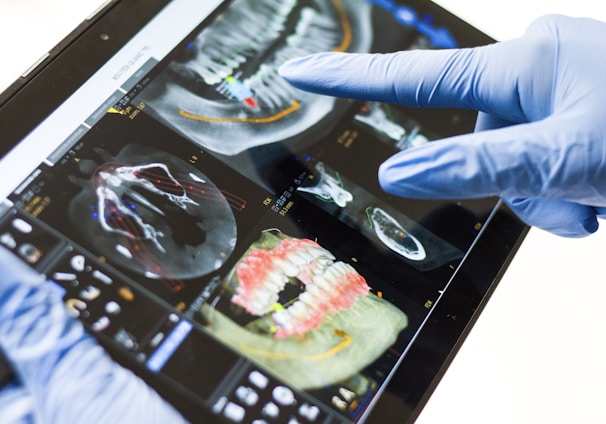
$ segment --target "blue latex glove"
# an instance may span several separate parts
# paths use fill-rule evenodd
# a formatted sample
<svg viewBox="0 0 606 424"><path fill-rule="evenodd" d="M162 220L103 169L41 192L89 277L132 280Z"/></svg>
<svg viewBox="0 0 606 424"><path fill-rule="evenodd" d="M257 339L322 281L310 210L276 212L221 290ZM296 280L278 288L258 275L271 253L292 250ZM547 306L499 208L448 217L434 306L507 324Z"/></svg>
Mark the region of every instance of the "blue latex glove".
<svg viewBox="0 0 606 424"><path fill-rule="evenodd" d="M384 55L323 53L289 61L280 69L281 75L298 88L332 96L381 101L421 107L455 107L480 110L475 133L442 140L396 154L381 166L378 176L383 188L392 194L416 198L474 198L495 195L500 196L525 222L564 236L584 236L598 230L597 217L606 213L606 24L593 20L551 15L536 20L521 38L478 48L435 51L410 51Z"/></svg>
<svg viewBox="0 0 606 424"><path fill-rule="evenodd" d="M0 392L0 423L24 422L60 423L180 423L185 421L175 410L134 374L115 363L96 342L93 338L86 334L80 322L68 315L59 296L41 276L34 272L4 248L0 248L0 347L14 367L19 379Z"/></svg>

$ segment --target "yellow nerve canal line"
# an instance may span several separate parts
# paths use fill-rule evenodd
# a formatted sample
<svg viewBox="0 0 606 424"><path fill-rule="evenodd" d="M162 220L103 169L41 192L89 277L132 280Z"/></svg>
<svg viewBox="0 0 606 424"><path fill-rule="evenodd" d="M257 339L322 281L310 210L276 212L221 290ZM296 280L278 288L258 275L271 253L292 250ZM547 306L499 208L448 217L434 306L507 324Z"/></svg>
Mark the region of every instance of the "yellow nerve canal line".
<svg viewBox="0 0 606 424"><path fill-rule="evenodd" d="M344 34L342 43L337 47L332 50L338 52L345 52L349 47L351 43L352 37L352 29L345 9L342 4L340 0L333 0L333 4L339 16Z"/></svg>
<svg viewBox="0 0 606 424"><path fill-rule="evenodd" d="M338 336L344 339L343 341L326 351L325 352L313 355L306 355L283 353L260 350L244 345L240 348L245 352L252 355L267 357L272 359L285 360L300 359L313 361L326 359L336 354L351 344L353 341L352 337L340 330L336 329L333 332Z"/></svg>
<svg viewBox="0 0 606 424"><path fill-rule="evenodd" d="M238 117L227 117L223 118L215 117L205 117L189 113L183 110L178 111L180 115L186 118L199 121L219 123L249 123L264 124L274 122L294 112L300 108L300 104L295 100L291 100L291 106L281 111L274 115L262 118Z"/></svg>

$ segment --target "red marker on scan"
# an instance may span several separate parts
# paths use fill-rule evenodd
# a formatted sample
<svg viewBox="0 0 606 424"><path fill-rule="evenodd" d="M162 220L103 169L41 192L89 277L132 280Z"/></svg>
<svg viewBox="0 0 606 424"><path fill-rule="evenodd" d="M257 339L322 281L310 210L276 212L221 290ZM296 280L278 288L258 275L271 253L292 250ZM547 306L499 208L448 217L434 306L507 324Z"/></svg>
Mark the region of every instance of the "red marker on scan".
<svg viewBox="0 0 606 424"><path fill-rule="evenodd" d="M233 77L234 76L230 76L225 79L226 86L225 87L231 96L244 103L247 107L251 109L255 109L259 108L259 104L254 97L254 93L239 80Z"/></svg>

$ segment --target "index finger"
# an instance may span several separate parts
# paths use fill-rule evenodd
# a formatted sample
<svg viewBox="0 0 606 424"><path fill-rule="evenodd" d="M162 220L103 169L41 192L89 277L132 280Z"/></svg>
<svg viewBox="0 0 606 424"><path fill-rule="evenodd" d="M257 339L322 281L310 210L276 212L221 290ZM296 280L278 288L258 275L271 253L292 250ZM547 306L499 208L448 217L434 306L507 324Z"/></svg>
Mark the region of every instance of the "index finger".
<svg viewBox="0 0 606 424"><path fill-rule="evenodd" d="M280 69L280 74L295 87L320 94L349 98L387 102L419 107L453 107L473 109L497 115L509 120L519 122L528 121L519 93L528 93L528 87L533 88L532 99L548 94L537 92L537 85L524 79L525 74L530 79L533 72L526 72L530 62L520 57L528 46L518 40L475 48L448 50L419 50L380 54L320 53L288 61ZM520 61L520 66L516 66L516 60Z"/></svg>

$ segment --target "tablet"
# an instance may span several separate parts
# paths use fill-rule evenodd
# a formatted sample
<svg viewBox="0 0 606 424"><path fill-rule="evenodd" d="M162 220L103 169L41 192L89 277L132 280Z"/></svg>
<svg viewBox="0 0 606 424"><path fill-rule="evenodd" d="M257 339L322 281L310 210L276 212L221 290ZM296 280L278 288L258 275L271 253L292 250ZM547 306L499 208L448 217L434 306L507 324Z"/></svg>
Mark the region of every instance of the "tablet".
<svg viewBox="0 0 606 424"><path fill-rule="evenodd" d="M473 111L413 109L394 105L317 96L294 89L278 76L277 68L290 58L321 51L363 52L470 47L494 41L429 1L361 0L206 0L114 0L61 44L42 64L11 86L1 97L0 243L49 278L49 284L63 297L66 307L118 362L136 372L192 422L311 423L413 422L473 324L528 229L497 199L433 201L398 198L383 193L377 182L377 167L392 154L452 135L472 131L475 119Z"/></svg>

